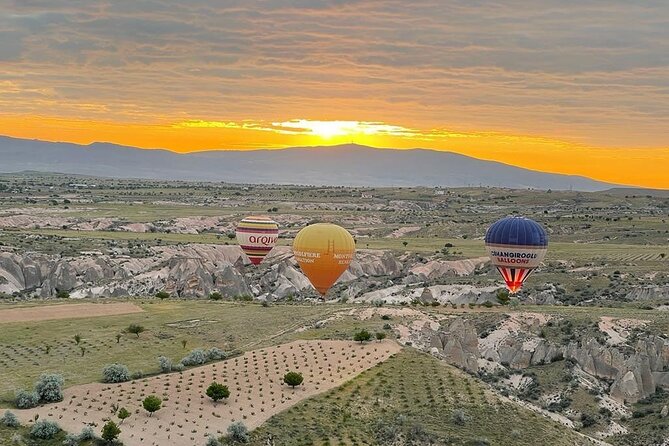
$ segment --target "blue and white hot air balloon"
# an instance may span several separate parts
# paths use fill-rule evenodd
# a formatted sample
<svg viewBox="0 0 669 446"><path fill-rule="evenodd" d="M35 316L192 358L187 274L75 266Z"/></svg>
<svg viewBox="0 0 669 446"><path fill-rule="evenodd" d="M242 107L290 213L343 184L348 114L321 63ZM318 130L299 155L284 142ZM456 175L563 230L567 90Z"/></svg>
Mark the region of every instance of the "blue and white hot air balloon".
<svg viewBox="0 0 669 446"><path fill-rule="evenodd" d="M485 237L486 249L494 266L498 269L511 293L517 292L528 277L540 264L545 256L548 246L548 237L543 227L536 222L528 218L515 216L501 219L494 223L487 231Z"/></svg>

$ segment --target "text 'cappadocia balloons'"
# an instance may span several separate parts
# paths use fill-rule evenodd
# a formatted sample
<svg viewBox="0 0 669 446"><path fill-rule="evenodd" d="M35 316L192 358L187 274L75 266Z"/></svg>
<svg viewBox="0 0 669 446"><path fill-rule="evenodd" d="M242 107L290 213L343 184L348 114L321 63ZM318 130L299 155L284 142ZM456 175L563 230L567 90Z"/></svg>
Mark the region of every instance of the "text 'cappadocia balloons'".
<svg viewBox="0 0 669 446"><path fill-rule="evenodd" d="M521 289L523 283L534 270L539 266L547 251L548 239L546 232L542 226L533 220L523 217L506 217L495 222L486 232L485 241L487 251L493 264L503 277L510 292L514 293Z"/></svg>
<svg viewBox="0 0 669 446"><path fill-rule="evenodd" d="M303 228L297 235L293 243L294 256L303 272L321 295L325 296L328 290L348 267L355 254L355 243L350 233L343 228L334 224L318 223Z"/></svg>
<svg viewBox="0 0 669 446"><path fill-rule="evenodd" d="M236 238L243 251L254 265L260 264L265 257L272 249L276 244L279 232L277 223L268 217L258 216L250 216L243 219L238 225L236 231Z"/></svg>

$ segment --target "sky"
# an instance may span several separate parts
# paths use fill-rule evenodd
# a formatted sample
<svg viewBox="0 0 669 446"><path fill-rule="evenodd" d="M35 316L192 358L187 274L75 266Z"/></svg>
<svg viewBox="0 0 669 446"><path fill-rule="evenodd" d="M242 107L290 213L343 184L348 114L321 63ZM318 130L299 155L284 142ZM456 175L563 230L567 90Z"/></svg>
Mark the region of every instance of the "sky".
<svg viewBox="0 0 669 446"><path fill-rule="evenodd" d="M0 0L0 135L87 144L102 141L145 148L164 148L181 152L215 149L250 149L354 143L394 149L425 148L445 150L543 171L583 175L616 183L669 189L669 0L535 0L531 1L433 0L110 0Z"/></svg>

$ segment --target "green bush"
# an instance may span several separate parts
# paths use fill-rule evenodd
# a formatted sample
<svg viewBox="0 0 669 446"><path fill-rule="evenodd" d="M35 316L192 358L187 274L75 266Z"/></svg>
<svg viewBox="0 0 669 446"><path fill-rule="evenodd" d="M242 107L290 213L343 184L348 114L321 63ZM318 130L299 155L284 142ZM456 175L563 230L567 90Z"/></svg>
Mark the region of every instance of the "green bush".
<svg viewBox="0 0 669 446"><path fill-rule="evenodd" d="M152 414L160 409L162 404L162 400L158 397L154 395L150 395L143 400L143 408L148 412L150 417Z"/></svg>
<svg viewBox="0 0 669 446"><path fill-rule="evenodd" d="M52 421L44 420L38 420L33 426L29 434L34 438L45 440L51 439L57 435L61 430L60 426L56 423Z"/></svg>
<svg viewBox="0 0 669 446"><path fill-rule="evenodd" d="M161 300L163 300L169 298L170 298L170 294L163 290L161 290L155 294L155 297Z"/></svg>
<svg viewBox="0 0 669 446"><path fill-rule="evenodd" d="M227 433L230 440L236 443L248 443L249 439L249 433L247 428L242 421L237 421L228 426Z"/></svg>
<svg viewBox="0 0 669 446"><path fill-rule="evenodd" d="M10 412L11 411L6 411L0 419L0 425L2 425L6 427L15 428L20 427L20 422L14 413Z"/></svg>
<svg viewBox="0 0 669 446"><path fill-rule="evenodd" d="M35 392L30 392L23 390L21 390L16 393L15 398L15 404L17 408L22 409L28 409L36 407L39 403L39 395Z"/></svg>
<svg viewBox="0 0 669 446"><path fill-rule="evenodd" d="M297 386L298 386L302 383L304 379L302 375L300 373L296 372L289 372L284 375L284 382L288 385L292 387L293 389Z"/></svg>
<svg viewBox="0 0 669 446"><path fill-rule="evenodd" d="M193 366L202 365L206 363L208 359L208 355L206 353L203 349L194 349L185 357L179 362L185 366Z"/></svg>
<svg viewBox="0 0 669 446"><path fill-rule="evenodd" d="M140 334L146 330L143 326L136 324L130 324L126 331L129 333L136 334L137 338L139 338Z"/></svg>
<svg viewBox="0 0 669 446"><path fill-rule="evenodd" d="M362 343L371 340L372 336L370 332L369 331L365 329L361 329L354 334L354 341Z"/></svg>
<svg viewBox="0 0 669 446"><path fill-rule="evenodd" d="M106 441L111 443L117 439L121 432L120 428L116 424L116 423L112 421L108 421L102 428L102 433L101 438Z"/></svg>
<svg viewBox="0 0 669 446"><path fill-rule="evenodd" d="M209 299L217 301L223 299L223 295L219 292L213 292L209 294Z"/></svg>
<svg viewBox="0 0 669 446"><path fill-rule="evenodd" d="M130 374L129 369L124 365L116 363L105 366L103 370L103 382L108 383L118 383L125 382L130 380Z"/></svg>
<svg viewBox="0 0 669 446"><path fill-rule="evenodd" d="M210 385L206 390L206 395L212 399L215 403L222 399L226 399L230 396L230 392L227 386L218 383L214 381Z"/></svg>
<svg viewBox="0 0 669 446"><path fill-rule="evenodd" d="M61 374L42 374L39 379L35 384L35 392L38 396L40 402L47 403L59 402L63 400L63 393L62 388L65 382Z"/></svg>
<svg viewBox="0 0 669 446"><path fill-rule="evenodd" d="M159 364L161 372L166 373L168 373L172 371L173 365L172 360L164 356L160 356L158 359Z"/></svg>
<svg viewBox="0 0 669 446"><path fill-rule="evenodd" d="M205 446L222 446L221 442L215 437L213 435L209 435L205 444Z"/></svg>

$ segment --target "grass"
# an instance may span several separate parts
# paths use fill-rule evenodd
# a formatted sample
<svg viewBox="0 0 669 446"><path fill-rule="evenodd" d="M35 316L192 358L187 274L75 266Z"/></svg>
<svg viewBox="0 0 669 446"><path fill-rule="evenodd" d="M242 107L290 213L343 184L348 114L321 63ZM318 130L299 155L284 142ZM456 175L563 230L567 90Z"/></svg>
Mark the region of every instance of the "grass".
<svg viewBox="0 0 669 446"><path fill-rule="evenodd" d="M589 444L587 440L566 428L539 415L496 397L475 380L456 369L442 363L430 356L411 349L405 349L387 361L364 373L339 388L301 403L273 417L253 433L251 445L262 446L270 435L276 443L285 446L312 445L379 445L394 444L393 439L404 439L404 445L414 441L430 439L433 444L484 445L532 445L541 444L562 445ZM465 421L462 425L453 420L454 410L463 410Z"/></svg>
<svg viewBox="0 0 669 446"><path fill-rule="evenodd" d="M83 319L58 320L28 323L2 324L0 332L0 363L3 378L0 382L0 397L6 406L18 388L30 388L42 372L62 373L68 386L100 380L102 367L115 361L127 365L132 372L141 371L146 374L159 372L157 357L164 354L177 362L193 348L216 346L225 350L247 350L277 343L281 337L289 338L296 328L323 318L340 307L335 306L287 305L274 305L266 308L259 305L223 302L170 300L162 302L152 301L138 302L146 313ZM147 330L138 337L123 332L132 323L143 325ZM74 339L77 333L83 338L78 346ZM119 343L115 342L118 333L124 333ZM80 346L87 350L82 358ZM52 347L48 354L46 350L47 345ZM182 345L183 340L187 342L185 349Z"/></svg>

